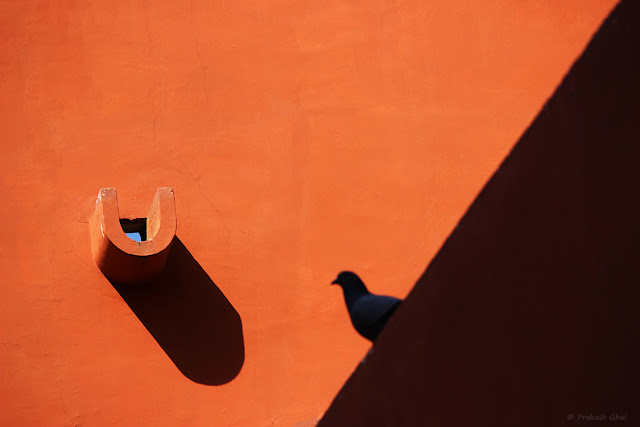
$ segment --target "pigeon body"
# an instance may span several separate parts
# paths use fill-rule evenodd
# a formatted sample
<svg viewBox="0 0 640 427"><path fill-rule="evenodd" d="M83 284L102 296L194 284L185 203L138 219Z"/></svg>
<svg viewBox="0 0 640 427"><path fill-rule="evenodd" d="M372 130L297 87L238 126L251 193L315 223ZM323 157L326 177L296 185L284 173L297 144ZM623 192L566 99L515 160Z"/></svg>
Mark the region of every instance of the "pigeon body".
<svg viewBox="0 0 640 427"><path fill-rule="evenodd" d="M340 285L343 291L346 305L349 313L352 324L358 333L369 340L373 342L402 301L400 299L388 296L371 294L362 281L355 273L349 272L341 272L336 279L331 283Z"/></svg>

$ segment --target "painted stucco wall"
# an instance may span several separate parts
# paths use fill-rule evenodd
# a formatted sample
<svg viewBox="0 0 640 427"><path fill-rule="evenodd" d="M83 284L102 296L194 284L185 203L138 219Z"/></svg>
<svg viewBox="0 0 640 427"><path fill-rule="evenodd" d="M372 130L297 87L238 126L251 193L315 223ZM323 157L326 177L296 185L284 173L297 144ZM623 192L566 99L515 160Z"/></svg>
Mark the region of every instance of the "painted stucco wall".
<svg viewBox="0 0 640 427"><path fill-rule="evenodd" d="M293 425L318 419L370 346L351 329L339 290L328 285L341 268L359 272L373 291L405 297L476 195L570 67L615 1L579 1L562 2L512 1L481 2L225 2L0 2L0 425ZM221 294L241 318L242 360L237 376L219 385L196 383L180 371L133 307L145 307L144 295L126 300L99 271L91 258L88 223L100 187L117 187L122 216L145 216L157 187L174 187L183 265L189 265L193 277ZM161 299L149 289L150 301L171 301L169 282ZM225 342L214 343L226 352Z"/></svg>
<svg viewBox="0 0 640 427"><path fill-rule="evenodd" d="M638 425L638 410L640 297L639 242L640 193L638 100L640 96L640 27L640 2L623 0L609 16L565 78L470 207L380 336L364 362L360 364L332 403L318 427L353 426L511 426Z"/></svg>

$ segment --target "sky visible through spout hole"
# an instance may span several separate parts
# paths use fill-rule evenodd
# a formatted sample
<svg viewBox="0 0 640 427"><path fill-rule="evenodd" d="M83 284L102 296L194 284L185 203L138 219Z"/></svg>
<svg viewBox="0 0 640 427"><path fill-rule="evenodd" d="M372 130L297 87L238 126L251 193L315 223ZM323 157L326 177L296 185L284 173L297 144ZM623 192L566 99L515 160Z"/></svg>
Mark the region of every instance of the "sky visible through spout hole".
<svg viewBox="0 0 640 427"><path fill-rule="evenodd" d="M137 242L141 242L142 240L142 238L140 232L125 232L126 235L131 239Z"/></svg>

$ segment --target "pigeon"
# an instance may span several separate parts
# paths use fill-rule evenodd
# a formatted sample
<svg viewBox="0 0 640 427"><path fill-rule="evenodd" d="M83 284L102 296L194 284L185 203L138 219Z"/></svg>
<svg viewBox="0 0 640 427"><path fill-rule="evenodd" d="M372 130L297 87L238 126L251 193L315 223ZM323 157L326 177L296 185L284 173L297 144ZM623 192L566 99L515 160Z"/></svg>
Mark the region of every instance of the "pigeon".
<svg viewBox="0 0 640 427"><path fill-rule="evenodd" d="M367 289L365 285L358 275L349 271L342 271L332 283L340 285L343 291L346 304L352 323L357 332L365 338L373 342L391 317L402 301L400 299L389 296L371 294Z"/></svg>

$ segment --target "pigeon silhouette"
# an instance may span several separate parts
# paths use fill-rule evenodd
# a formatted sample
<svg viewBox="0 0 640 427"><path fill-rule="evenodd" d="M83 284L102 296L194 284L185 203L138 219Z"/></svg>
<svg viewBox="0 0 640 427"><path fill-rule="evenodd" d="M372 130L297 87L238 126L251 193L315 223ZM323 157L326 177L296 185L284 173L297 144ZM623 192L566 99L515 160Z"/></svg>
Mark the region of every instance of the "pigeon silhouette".
<svg viewBox="0 0 640 427"><path fill-rule="evenodd" d="M365 285L358 275L349 271L342 271L332 283L340 285L343 291L345 302L353 325L357 332L370 341L374 341L403 300L394 297L371 294L367 289Z"/></svg>

